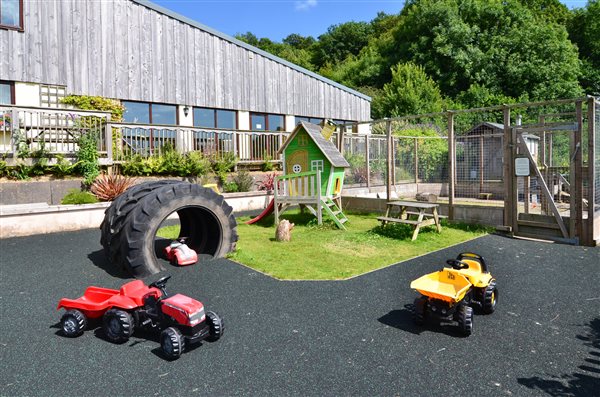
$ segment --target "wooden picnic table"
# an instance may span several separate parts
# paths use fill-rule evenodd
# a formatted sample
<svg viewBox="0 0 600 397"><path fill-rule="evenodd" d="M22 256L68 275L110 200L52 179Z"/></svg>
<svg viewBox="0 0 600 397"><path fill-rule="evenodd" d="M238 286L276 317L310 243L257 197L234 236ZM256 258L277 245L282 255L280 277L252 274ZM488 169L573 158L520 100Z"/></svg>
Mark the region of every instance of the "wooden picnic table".
<svg viewBox="0 0 600 397"><path fill-rule="evenodd" d="M412 239L412 241L416 240L421 227L432 225L436 226L438 233L441 232L440 216L438 212L439 205L435 203L406 201L392 201L387 203L387 207L385 216L376 218L385 226L389 222L405 224L411 225L414 229Z"/></svg>

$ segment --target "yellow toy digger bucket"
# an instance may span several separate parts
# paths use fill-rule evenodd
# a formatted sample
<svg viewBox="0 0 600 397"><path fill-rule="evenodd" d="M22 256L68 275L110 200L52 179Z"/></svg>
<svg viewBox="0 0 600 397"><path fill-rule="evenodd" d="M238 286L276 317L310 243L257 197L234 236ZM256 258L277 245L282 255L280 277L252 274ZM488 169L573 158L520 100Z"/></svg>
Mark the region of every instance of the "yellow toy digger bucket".
<svg viewBox="0 0 600 397"><path fill-rule="evenodd" d="M459 302L464 296L472 285L466 277L450 269L446 269L425 275L413 281L409 287L416 290L423 295L431 298L453 303Z"/></svg>

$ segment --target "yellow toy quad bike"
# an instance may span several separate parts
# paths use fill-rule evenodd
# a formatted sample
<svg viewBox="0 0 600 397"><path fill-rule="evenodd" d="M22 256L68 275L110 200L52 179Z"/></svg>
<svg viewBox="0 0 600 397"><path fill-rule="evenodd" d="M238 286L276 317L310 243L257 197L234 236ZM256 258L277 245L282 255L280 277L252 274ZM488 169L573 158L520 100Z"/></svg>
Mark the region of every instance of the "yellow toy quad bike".
<svg viewBox="0 0 600 397"><path fill-rule="evenodd" d="M494 312L497 303L498 293L496 281L488 271L484 258L474 253L461 253L454 259L446 260L450 268L446 267L439 271L425 275L413 281L410 286L423 295L415 299L414 304L413 319L417 325L422 325L429 314L440 319L457 321L461 331L466 337L472 333L473 323L473 307L479 307L483 313L488 314Z"/></svg>

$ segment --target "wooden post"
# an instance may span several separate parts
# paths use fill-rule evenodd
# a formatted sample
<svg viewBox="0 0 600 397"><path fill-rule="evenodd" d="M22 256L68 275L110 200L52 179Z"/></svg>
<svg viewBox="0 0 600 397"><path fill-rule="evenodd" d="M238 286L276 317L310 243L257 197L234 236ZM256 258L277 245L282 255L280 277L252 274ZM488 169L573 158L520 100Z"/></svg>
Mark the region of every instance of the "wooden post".
<svg viewBox="0 0 600 397"><path fill-rule="evenodd" d="M483 193L484 191L483 187L484 179L483 172L484 168L483 164L484 156L484 139L483 135L480 135L479 144L480 144L479 159L479 193Z"/></svg>
<svg viewBox="0 0 600 397"><path fill-rule="evenodd" d="M343 157L344 149L344 135L345 129L338 127L338 149L339 151L342 155Z"/></svg>
<svg viewBox="0 0 600 397"><path fill-rule="evenodd" d="M369 162L370 156L370 155L369 134L365 135L365 150L366 164L366 168L367 188L371 188L370 173L370 160Z"/></svg>
<svg viewBox="0 0 600 397"><path fill-rule="evenodd" d="M419 166L418 159L418 139L414 137L414 159L415 179L415 184L419 185L418 184L419 180L419 173L418 164ZM417 187L417 193L418 191L418 185Z"/></svg>
<svg viewBox="0 0 600 397"><path fill-rule="evenodd" d="M582 152L583 150L582 140L583 122L582 101L576 101L576 118L577 128L573 135L574 135L574 148L575 152L573 156L573 164L574 168L573 173L574 177L571 181L571 204L574 200L574 206L570 209L576 213L574 213L574 222L570 222L573 227L571 231L571 238L576 238L580 240L583 238L583 160Z"/></svg>
<svg viewBox="0 0 600 397"><path fill-rule="evenodd" d="M504 225L511 227L513 226L513 208L515 204L513 201L513 181L514 177L513 166L513 155L512 153L514 144L512 138L512 132L510 124L510 109L507 105L503 110L504 132L503 139L504 143L503 152L504 164L503 168L504 186Z"/></svg>
<svg viewBox="0 0 600 397"><path fill-rule="evenodd" d="M542 131L541 134L540 151L541 163L544 169L543 173L545 182L551 190L551 194L553 191L553 187L551 183L550 183L548 170L547 155L546 144L547 146L546 135L547 137L546 131ZM548 203L545 197L545 195L541 195L540 200L540 208L542 214L548 214L549 210ZM541 115L539 119L539 124L544 127L545 124L545 116Z"/></svg>
<svg viewBox="0 0 600 397"><path fill-rule="evenodd" d="M595 119L597 110L596 107L596 102L594 97L589 97L588 100L587 110L588 128L588 174L588 207L587 212L588 232L585 239L584 244L590 246L594 245L595 232L594 228L596 215L595 210L596 197L595 184L597 176L596 173L596 138L597 140L596 134L599 132L596 130ZM600 231L597 232L600 236Z"/></svg>
<svg viewBox="0 0 600 397"><path fill-rule="evenodd" d="M391 199L391 171L392 165L391 161L392 157L391 155L392 151L392 144L391 146L392 138L392 124L389 119L386 123L387 145L387 161L386 184L386 197L389 202Z"/></svg>
<svg viewBox="0 0 600 397"><path fill-rule="evenodd" d="M510 127L511 139L511 159L512 157L511 166L511 175L510 180L512 181L511 185L512 199L512 229L513 233L518 233L518 214L519 208L518 185L518 179L516 175L514 163L517 156L518 150L518 146L519 138L517 135L517 129L513 127ZM521 135L521 141L522 139L522 133ZM510 118L508 121L510 122Z"/></svg>
<svg viewBox="0 0 600 397"><path fill-rule="evenodd" d="M456 173L455 164L455 156L456 158L455 149L454 122L454 113L448 111L448 118L447 122L448 128L448 156L449 168L448 172L449 186L449 190L448 194L449 198L448 215L449 220L454 220L454 207L455 185L455 177Z"/></svg>
<svg viewBox="0 0 600 397"><path fill-rule="evenodd" d="M395 165L396 155L396 149L397 145L396 142L397 142L392 136L392 173L391 177L392 183L395 189L396 181L396 175L395 171L396 169Z"/></svg>

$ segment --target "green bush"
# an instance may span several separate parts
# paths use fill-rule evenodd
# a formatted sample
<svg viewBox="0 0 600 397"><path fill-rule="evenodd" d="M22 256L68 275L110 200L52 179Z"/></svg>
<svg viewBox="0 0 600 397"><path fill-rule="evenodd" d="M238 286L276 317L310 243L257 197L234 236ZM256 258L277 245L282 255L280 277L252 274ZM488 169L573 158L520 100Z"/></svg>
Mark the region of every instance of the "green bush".
<svg viewBox="0 0 600 397"><path fill-rule="evenodd" d="M63 155L58 154L56 157L56 164L52 166L50 170L52 174L59 178L64 178L64 177L73 173L78 164L78 163L73 164L69 161L65 159Z"/></svg>
<svg viewBox="0 0 600 397"><path fill-rule="evenodd" d="M238 192L239 190L239 188L235 181L234 183L233 181L231 182L225 182L222 184L223 190L226 193L231 193Z"/></svg>
<svg viewBox="0 0 600 397"><path fill-rule="evenodd" d="M95 195L87 191L83 191L76 189L70 189L65 197L61 200L61 204L84 204L97 203L98 201Z"/></svg>
<svg viewBox="0 0 600 397"><path fill-rule="evenodd" d="M254 183L254 179L247 170L242 170L237 173L233 178L233 182L238 186L236 191L241 192L246 192L251 191Z"/></svg>
<svg viewBox="0 0 600 397"><path fill-rule="evenodd" d="M98 133L92 130L93 131L82 132L79 137L78 142L79 148L77 152L77 156L78 164L76 168L79 173L84 177L84 184L88 186L92 184L100 172L98 161L98 153L97 149Z"/></svg>
<svg viewBox="0 0 600 397"><path fill-rule="evenodd" d="M8 175L8 167L6 161L2 160L0 160L0 177L2 177Z"/></svg>
<svg viewBox="0 0 600 397"><path fill-rule="evenodd" d="M230 152L226 152L218 156L216 155L212 157L211 162L212 168L215 173L224 186L227 182L227 173L231 171L237 164L238 160L234 153Z"/></svg>
<svg viewBox="0 0 600 397"><path fill-rule="evenodd" d="M211 168L211 164L208 158L207 158L200 152L188 152L185 157L185 176L189 176L200 177L206 175L210 172Z"/></svg>
<svg viewBox="0 0 600 397"><path fill-rule="evenodd" d="M121 164L123 175L130 176L147 176L152 174L152 169L149 164L147 160L142 157L142 156L138 154Z"/></svg>
<svg viewBox="0 0 600 397"><path fill-rule="evenodd" d="M20 159L16 164L16 165L8 168L8 177L12 179L19 180L26 180L30 178L31 174L31 167L27 165L23 162Z"/></svg>

